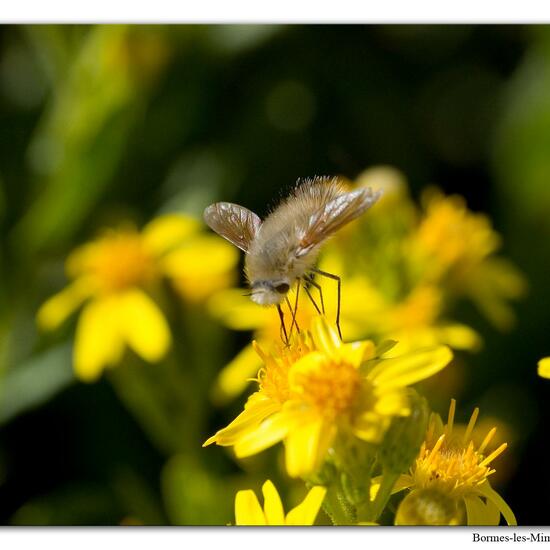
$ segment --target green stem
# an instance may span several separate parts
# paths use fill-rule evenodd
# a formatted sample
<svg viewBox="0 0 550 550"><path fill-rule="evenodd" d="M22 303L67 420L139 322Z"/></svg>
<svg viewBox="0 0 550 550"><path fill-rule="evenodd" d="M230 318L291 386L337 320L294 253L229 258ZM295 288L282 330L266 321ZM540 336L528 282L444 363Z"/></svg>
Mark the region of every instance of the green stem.
<svg viewBox="0 0 550 550"><path fill-rule="evenodd" d="M341 486L337 482L329 488L323 504L324 509L331 519L334 525L353 525L357 523L357 516L355 508L349 503Z"/></svg>
<svg viewBox="0 0 550 550"><path fill-rule="evenodd" d="M383 475L379 489L373 502L370 508L370 516L369 521L377 521L384 509L391 495L392 490L400 474L398 473L386 470Z"/></svg>

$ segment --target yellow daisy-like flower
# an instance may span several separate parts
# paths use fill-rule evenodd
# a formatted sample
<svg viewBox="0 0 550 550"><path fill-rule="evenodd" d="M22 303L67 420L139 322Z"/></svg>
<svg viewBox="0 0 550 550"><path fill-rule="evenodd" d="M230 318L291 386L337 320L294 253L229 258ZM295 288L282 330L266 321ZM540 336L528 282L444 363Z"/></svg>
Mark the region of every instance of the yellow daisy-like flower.
<svg viewBox="0 0 550 550"><path fill-rule="evenodd" d="M494 231L487 216L470 212L467 208L464 199L459 195L446 196L434 189L429 189L424 195L423 200L425 204L425 214L418 228L416 239L419 245L433 257L438 259L438 264L433 266L434 269L443 270L454 266L464 272L469 267L478 263L497 250L501 244L499 235Z"/></svg>
<svg viewBox="0 0 550 550"><path fill-rule="evenodd" d="M444 344L456 349L474 349L480 345L480 338L474 330L464 325L441 320L441 290L434 286L418 287L412 291L409 297L396 304L390 303L362 274L348 278L343 277L341 303L341 327L346 339L355 339L363 337L367 334L381 340L390 338L399 342L391 354L400 354L416 349ZM244 289L227 289L215 294L208 303L211 313L227 326L235 330L254 330L254 338L262 347L280 338L280 319L273 308L260 308L246 297ZM250 379L260 368L262 359L249 344L220 372L212 393L215 402L221 403L244 391ZM308 330L317 314L315 308L302 290L297 315L297 322L301 329ZM323 294L327 319L335 319L337 307L335 290L328 284L323 284ZM332 273L341 273L342 266L334 262L335 258L330 251L321 264L321 268ZM286 310L287 319L292 315ZM313 298L319 299L316 293Z"/></svg>
<svg viewBox="0 0 550 550"><path fill-rule="evenodd" d="M94 381L105 367L118 364L127 345L146 361L157 362L164 356L171 344L169 327L160 308L152 297L155 293L163 276L169 277L177 290L189 300L196 300L232 282L234 268L238 260L237 255L231 246L215 238L200 234L200 224L192 218L178 215L165 215L152 221L140 232L131 224L107 231L95 240L76 249L68 258L66 264L67 275L72 281L70 285L46 301L37 312L37 323L45 330L54 330L77 308L85 304L80 316L76 332L74 351L74 368L78 377L86 381Z"/></svg>
<svg viewBox="0 0 550 550"><path fill-rule="evenodd" d="M279 316L274 308L259 307L250 300L247 290L238 288L224 289L213 295L208 304L211 314L216 317L226 326L234 330L249 330L254 332L254 340L261 346L270 346L272 341L281 340L281 326ZM221 403L243 392L251 379L262 366L262 359L254 349L253 345L249 344L232 360L221 371L212 392L212 396L215 402ZM308 331L312 321L318 315L315 308L302 289L300 296L299 306L296 313L296 322L300 330ZM344 333L351 338L358 336L358 328L348 321L346 314L346 306L350 293L346 291L342 298L341 326ZM331 292L324 291L324 304L327 317L334 320L336 316L336 288ZM288 325L293 315L283 303L284 316ZM288 300L294 305L295 295L293 289ZM319 295L312 289L315 301L320 303ZM354 292L352 298L367 301L365 296L358 297Z"/></svg>
<svg viewBox="0 0 550 550"><path fill-rule="evenodd" d="M364 323L370 337L376 335L369 320L376 319L377 329L404 345L408 340L426 343L430 340L449 345L455 349L474 349L479 346L480 338L472 329L448 319L448 308L456 297L466 297L472 300L493 323L502 328L509 327L515 317L507 301L520 297L524 293L526 285L523 277L510 262L495 255L501 245L501 237L493 228L489 217L469 210L463 197L457 195L447 196L432 188L423 193L422 208L418 208L407 193L406 181L400 173L383 166L366 171L357 178L357 185L385 190L375 209L345 231L341 231L324 247L320 269L339 274L347 287L350 280L361 279L372 288L372 295L363 313ZM362 314L358 310L355 315L348 311L355 319Z"/></svg>
<svg viewBox="0 0 550 550"><path fill-rule="evenodd" d="M519 298L524 294L526 285L523 277L511 263L494 255L501 245L501 237L493 228L487 216L469 211L463 198L457 195L445 196L437 190L429 189L424 195L423 199L425 210L419 226L409 242L411 257L422 264L423 276L430 282L436 282L452 294L469 297L495 325L506 329L513 321L514 315L506 300Z"/></svg>
<svg viewBox="0 0 550 550"><path fill-rule="evenodd" d="M267 354L259 346L255 346L265 365L258 374L259 390L249 398L242 413L230 424L205 442L205 446L214 443L224 446L233 446L238 458L252 455L284 440L287 471L291 477L306 476L320 468L338 433L349 434L368 442L376 443L380 442L393 417L410 415L410 409L405 387L436 373L450 362L453 353L444 345L389 359L377 359L375 345L370 340L344 344L322 316L313 319L310 333L302 333L289 348L280 347L272 354Z"/></svg>
<svg viewBox="0 0 550 550"><path fill-rule="evenodd" d="M452 399L446 426L444 426L438 416L432 415L425 440L410 473L401 477L396 484L394 492L408 488L412 489L402 502L396 515L396 524L409 525L498 525L501 513L509 525L516 525L515 516L502 497L491 488L488 477L496 471L489 465L508 447L505 442L487 455L485 451L494 436L496 428L490 430L480 444L476 446L472 435L479 411L475 409L465 430L453 430L456 402Z"/></svg>
<svg viewBox="0 0 550 550"><path fill-rule="evenodd" d="M280 526L284 525L303 526L313 525L326 493L326 489L321 486L316 486L311 489L303 501L285 515L283 506L277 490L271 481L267 480L262 487L262 491L264 498L264 504L262 508L253 490L243 490L238 492L235 499L235 513L236 525L247 526Z"/></svg>

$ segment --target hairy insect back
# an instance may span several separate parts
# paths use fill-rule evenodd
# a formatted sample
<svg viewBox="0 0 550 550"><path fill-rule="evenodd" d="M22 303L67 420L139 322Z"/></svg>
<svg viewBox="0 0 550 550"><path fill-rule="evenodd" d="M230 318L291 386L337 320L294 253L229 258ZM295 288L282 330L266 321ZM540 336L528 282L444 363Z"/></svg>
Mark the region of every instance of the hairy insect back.
<svg viewBox="0 0 550 550"><path fill-rule="evenodd" d="M273 210L263 222L258 235L258 241L265 245L273 239L275 243L280 240L279 245L283 244L285 238L293 240L307 227L311 216L325 205L347 191L337 178L322 177L305 180L297 185L292 194Z"/></svg>
<svg viewBox="0 0 550 550"><path fill-rule="evenodd" d="M298 258L296 253L305 230L308 226L311 216L328 203L346 191L343 185L335 178L324 177L305 180L297 185L292 194L271 212L262 224L250 248L246 263L246 270L249 281L265 278L275 274L287 274L292 278L301 276L311 265L315 260L317 248L313 249L305 256Z"/></svg>
<svg viewBox="0 0 550 550"><path fill-rule="evenodd" d="M252 245L249 253L246 257L245 266L247 277L250 282L261 280L269 280L278 277L293 275L288 271L293 271L293 264L295 256L296 240L292 238L293 229L286 228L272 235L268 233L265 234L259 233Z"/></svg>

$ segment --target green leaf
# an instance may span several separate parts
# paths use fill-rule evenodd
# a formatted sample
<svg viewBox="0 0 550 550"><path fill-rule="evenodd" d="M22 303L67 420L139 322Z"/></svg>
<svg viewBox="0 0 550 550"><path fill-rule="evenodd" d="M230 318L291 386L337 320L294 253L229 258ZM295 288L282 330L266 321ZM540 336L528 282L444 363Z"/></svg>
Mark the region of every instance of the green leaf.
<svg viewBox="0 0 550 550"><path fill-rule="evenodd" d="M74 380L72 365L72 346L68 344L63 344L34 357L21 365L8 370L0 382L0 424L5 423L25 411L40 405L71 384Z"/></svg>

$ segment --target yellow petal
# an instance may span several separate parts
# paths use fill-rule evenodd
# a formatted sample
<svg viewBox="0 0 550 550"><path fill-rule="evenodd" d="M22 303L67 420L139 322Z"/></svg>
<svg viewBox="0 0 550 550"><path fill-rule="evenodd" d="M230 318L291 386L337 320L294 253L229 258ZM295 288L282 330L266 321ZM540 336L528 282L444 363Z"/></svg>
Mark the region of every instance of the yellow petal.
<svg viewBox="0 0 550 550"><path fill-rule="evenodd" d="M225 241L213 235L201 235L192 239L168 254L162 261L162 268L166 275L171 278L174 286L186 299L196 302L209 298L212 294L234 283L236 278L236 268L239 258L239 254L236 248Z"/></svg>
<svg viewBox="0 0 550 550"><path fill-rule="evenodd" d="M287 434L291 425L287 416L279 412L272 415L255 428L251 430L235 443L234 450L237 457L241 458L255 454L281 441Z"/></svg>
<svg viewBox="0 0 550 550"><path fill-rule="evenodd" d="M40 327L45 330L54 330L74 311L91 295L92 289L88 281L83 278L79 278L60 292L47 300L40 308L37 314L37 322Z"/></svg>
<svg viewBox="0 0 550 550"><path fill-rule="evenodd" d="M326 457L329 448L334 438L336 427L324 422L322 418L313 416L310 418L303 418L289 433L285 440L285 457L287 472L292 477L306 476L316 471L321 465Z"/></svg>
<svg viewBox="0 0 550 550"><path fill-rule="evenodd" d="M433 375L441 370L451 362L453 356L451 350L446 346L440 346L406 354L402 356L383 360L369 373L368 378L376 382L377 385L384 385L385 388L399 386L406 386L417 382Z"/></svg>
<svg viewBox="0 0 550 550"><path fill-rule="evenodd" d="M238 262L239 254L235 247L213 235L201 235L193 238L165 256L163 263L167 276L200 282L201 277L209 279L232 270Z"/></svg>
<svg viewBox="0 0 550 550"><path fill-rule="evenodd" d="M102 245L100 240L82 245L73 250L65 262L65 270L68 276L75 279L90 271L92 265L96 262L98 257L102 254Z"/></svg>
<svg viewBox="0 0 550 550"><path fill-rule="evenodd" d="M511 509L501 496L495 491L491 487L488 481L477 487L477 490L497 507L504 517L508 525L514 526L518 525L514 514Z"/></svg>
<svg viewBox="0 0 550 550"><path fill-rule="evenodd" d="M401 388L394 390L386 391L381 394L374 405L375 412L381 415L402 416L407 416L410 412L410 407L407 395Z"/></svg>
<svg viewBox="0 0 550 550"><path fill-rule="evenodd" d="M272 414L280 410L281 405L266 397L257 391L256 393L252 394L246 403L244 411L240 414L225 428L220 430L203 444L203 447L215 443L221 446L226 446L233 445L240 439L246 436L248 432L255 430L262 421Z"/></svg>
<svg viewBox="0 0 550 550"><path fill-rule="evenodd" d="M499 509L493 501L487 498L485 505L485 516L487 519L487 525L493 525L498 526L500 523L500 518L501 514Z"/></svg>
<svg viewBox="0 0 550 550"><path fill-rule="evenodd" d="M286 519L286 524L297 526L313 525L326 494L326 489L321 486L314 486L309 492L304 501L289 512Z"/></svg>
<svg viewBox="0 0 550 550"><path fill-rule="evenodd" d="M381 441L382 437L389 425L392 417L386 416L382 416L372 411L368 411L354 418L352 428L353 432L356 436L364 441L372 443L378 443Z"/></svg>
<svg viewBox="0 0 550 550"><path fill-rule="evenodd" d="M120 298L121 305L120 318L120 331L129 346L146 361L157 362L165 355L171 343L171 338L169 328L163 314L154 302L142 291L136 288L123 293Z"/></svg>
<svg viewBox="0 0 550 550"><path fill-rule="evenodd" d="M361 341L344 344L341 347L339 352L341 357L354 366L359 367L362 363L375 357L376 353L376 347L373 342L368 340L366 341Z"/></svg>
<svg viewBox="0 0 550 550"><path fill-rule="evenodd" d="M397 493L412 486L414 482L413 478L409 475L401 474L397 481L395 483L391 491L392 495ZM371 479L370 494L370 500L372 501L376 498L381 482L383 476L377 476Z"/></svg>
<svg viewBox="0 0 550 550"><path fill-rule="evenodd" d="M312 320L311 333L317 348L321 351L330 356L334 356L342 345L342 343L335 329L331 327L323 316L318 316Z"/></svg>
<svg viewBox="0 0 550 550"><path fill-rule="evenodd" d="M116 364L120 360L123 349L123 340L119 330L119 315L121 307L120 301L118 296L93 300L84 308L78 322L75 339L74 352L74 365L77 376L84 381L92 381L98 378L102 370L107 366Z"/></svg>
<svg viewBox="0 0 550 550"><path fill-rule="evenodd" d="M142 233L143 243L147 250L152 254L156 256L162 255L169 250L182 243L185 239L198 232L201 224L196 219L183 215L173 214L169 214L158 217L145 226Z"/></svg>
<svg viewBox="0 0 550 550"><path fill-rule="evenodd" d="M253 330L277 323L278 327L278 319L276 311L272 308L267 308L259 307L251 301L249 297L244 295L251 291L245 289L233 288L218 292L210 298L207 304L209 312L226 326L234 330Z"/></svg>
<svg viewBox="0 0 550 550"><path fill-rule="evenodd" d="M448 344L451 348L459 350L465 350L478 351L482 344L482 341L480 335L470 327L460 324L444 325L438 329L438 341L442 343Z"/></svg>
<svg viewBox="0 0 550 550"><path fill-rule="evenodd" d="M284 509L279 495L275 487L271 481L267 479L262 488L264 499L264 512L266 521L268 525L285 525Z"/></svg>
<svg viewBox="0 0 550 550"><path fill-rule="evenodd" d="M235 513L236 525L246 525L250 526L259 525L266 525L265 517L257 498L252 490L242 490L237 493L235 500Z"/></svg>
<svg viewBox="0 0 550 550"><path fill-rule="evenodd" d="M466 507L467 519L467 525L472 526L494 526L499 524L500 516L500 511L496 518L496 522L493 514L490 514L486 504L476 495L469 495L464 498L464 502Z"/></svg>
<svg viewBox="0 0 550 550"><path fill-rule="evenodd" d="M538 362L538 375L545 378L550 378L550 357L545 357Z"/></svg>
<svg viewBox="0 0 550 550"><path fill-rule="evenodd" d="M300 358L294 363L289 371L288 376L289 386L292 388L299 386L304 375L317 372L323 369L323 368L326 363L327 359L325 354L319 351L313 351Z"/></svg>
<svg viewBox="0 0 550 550"><path fill-rule="evenodd" d="M242 350L238 354L235 358L222 369L218 376L211 393L213 402L218 405L222 405L226 403L231 399L241 394L250 382L250 378L256 375L262 365L262 361L250 343Z"/></svg>

